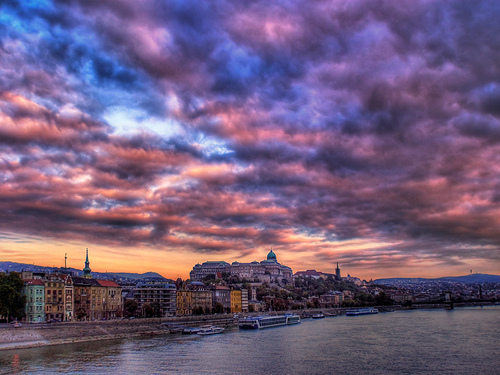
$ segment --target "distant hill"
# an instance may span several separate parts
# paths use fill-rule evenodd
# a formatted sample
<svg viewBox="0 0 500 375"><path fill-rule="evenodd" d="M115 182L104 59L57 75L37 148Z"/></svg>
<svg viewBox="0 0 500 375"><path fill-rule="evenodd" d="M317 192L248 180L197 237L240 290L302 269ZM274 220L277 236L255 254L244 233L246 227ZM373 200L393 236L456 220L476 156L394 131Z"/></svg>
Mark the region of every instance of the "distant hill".
<svg viewBox="0 0 500 375"><path fill-rule="evenodd" d="M439 282L450 282L467 284L490 283L500 283L500 276L496 275L482 274L478 273L474 274L462 276L450 276L446 277L429 279L423 278L392 278L378 279L373 281L374 284L393 286L393 285L412 284L432 283Z"/></svg>
<svg viewBox="0 0 500 375"><path fill-rule="evenodd" d="M171 281L159 274L154 272L149 272L141 274L133 273L108 273L92 272L93 277L98 279L119 280L123 282L130 281L135 281L139 280L144 281L160 281ZM15 262L0 262L0 272L4 271L13 272L29 271L51 273L64 271L64 268L50 267L40 266L32 264L19 263ZM67 271L79 276L83 274L83 271L79 269L67 268Z"/></svg>
<svg viewBox="0 0 500 375"><path fill-rule="evenodd" d="M139 280L146 279L156 278L161 279L165 279L164 277L157 273L153 272L147 272L142 274L132 273L107 273L121 278L127 278Z"/></svg>

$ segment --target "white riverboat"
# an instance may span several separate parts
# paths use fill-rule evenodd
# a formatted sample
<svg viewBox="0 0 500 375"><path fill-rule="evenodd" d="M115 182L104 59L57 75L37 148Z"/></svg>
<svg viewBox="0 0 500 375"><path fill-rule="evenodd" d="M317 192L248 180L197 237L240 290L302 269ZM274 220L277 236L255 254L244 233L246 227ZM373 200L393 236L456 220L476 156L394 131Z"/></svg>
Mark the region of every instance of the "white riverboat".
<svg viewBox="0 0 500 375"><path fill-rule="evenodd" d="M300 316L293 314L285 314L287 315L269 316L261 316L241 318L239 321L239 329L259 329L268 328L286 325L291 325L300 323Z"/></svg>
<svg viewBox="0 0 500 375"><path fill-rule="evenodd" d="M218 334L223 333L224 329L223 327L210 326L208 327L200 328L200 330L196 333L199 335L207 335Z"/></svg>
<svg viewBox="0 0 500 375"><path fill-rule="evenodd" d="M325 318L325 315L324 314L320 312L321 313L314 314L312 317L312 319L320 319Z"/></svg>
<svg viewBox="0 0 500 375"><path fill-rule="evenodd" d="M372 308L359 308L361 309L346 310L346 316L357 316L361 315L378 314L378 309Z"/></svg>

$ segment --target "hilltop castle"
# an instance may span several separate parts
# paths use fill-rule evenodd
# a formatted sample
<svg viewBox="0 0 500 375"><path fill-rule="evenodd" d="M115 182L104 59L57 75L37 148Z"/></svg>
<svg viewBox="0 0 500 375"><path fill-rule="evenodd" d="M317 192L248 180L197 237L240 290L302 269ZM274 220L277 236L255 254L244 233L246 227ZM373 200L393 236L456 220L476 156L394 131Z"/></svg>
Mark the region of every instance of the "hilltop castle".
<svg viewBox="0 0 500 375"><path fill-rule="evenodd" d="M281 264L277 260L276 255L271 248L266 259L259 262L255 261L248 263L241 263L236 261L230 264L224 261L208 261L201 264L196 264L190 274L190 280L198 281L210 275L219 276L224 272L242 279L244 278L250 280L257 279L261 282L271 282L281 284L291 282L293 273L291 268Z"/></svg>

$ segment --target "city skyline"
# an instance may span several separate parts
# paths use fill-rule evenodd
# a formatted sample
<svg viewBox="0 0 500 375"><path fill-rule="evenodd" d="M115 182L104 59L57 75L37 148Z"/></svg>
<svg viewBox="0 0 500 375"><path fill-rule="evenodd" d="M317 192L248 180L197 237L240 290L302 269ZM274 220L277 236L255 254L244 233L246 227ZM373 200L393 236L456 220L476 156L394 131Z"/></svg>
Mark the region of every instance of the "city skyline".
<svg viewBox="0 0 500 375"><path fill-rule="evenodd" d="M47 0L1 4L0 26L0 260L62 267L67 252L69 267L83 269L85 248L89 248L91 269L100 272L156 272L168 278L187 277L194 264L212 260L249 262L262 260L273 247L279 262L297 271L312 269L333 274L337 261L343 272L368 280L386 277L435 277L465 275L471 270L494 275L500 267L500 172L497 161L500 154L500 34L495 32L500 9L496 1L415 1L410 4L387 1L330 1L324 2L282 1L278 3L221 1L215 4L184 1L64 1Z"/></svg>

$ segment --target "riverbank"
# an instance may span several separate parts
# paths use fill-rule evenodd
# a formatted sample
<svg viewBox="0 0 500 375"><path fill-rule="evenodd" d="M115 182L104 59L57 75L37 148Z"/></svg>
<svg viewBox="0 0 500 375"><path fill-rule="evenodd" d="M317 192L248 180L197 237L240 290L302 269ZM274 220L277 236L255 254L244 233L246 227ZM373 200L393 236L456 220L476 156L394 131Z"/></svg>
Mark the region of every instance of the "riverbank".
<svg viewBox="0 0 500 375"><path fill-rule="evenodd" d="M237 324L237 320L231 315L213 317L196 317L153 319L143 319L88 322L65 322L50 324L45 323L24 325L20 328L9 327L0 329L0 350L6 350L44 346L103 340L111 340L131 337L160 335L169 333L168 324L182 324L187 326L216 325L226 327Z"/></svg>

